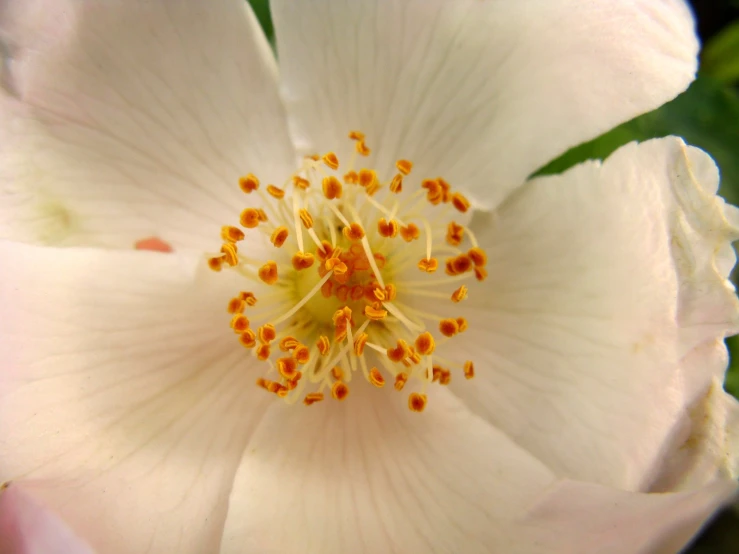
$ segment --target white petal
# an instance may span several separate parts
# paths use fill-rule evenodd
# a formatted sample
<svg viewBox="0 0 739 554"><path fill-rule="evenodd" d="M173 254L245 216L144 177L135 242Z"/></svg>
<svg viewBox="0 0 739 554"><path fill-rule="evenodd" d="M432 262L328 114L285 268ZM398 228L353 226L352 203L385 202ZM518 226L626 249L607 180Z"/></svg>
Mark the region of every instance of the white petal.
<svg viewBox="0 0 739 554"><path fill-rule="evenodd" d="M39 504L18 486L0 487L0 552L7 554L92 554L91 550L53 513Z"/></svg>
<svg viewBox="0 0 739 554"><path fill-rule="evenodd" d="M662 471L651 488L655 491L686 490L693 489L720 478L727 479L737 479L737 469L739 465L739 451L735 442L736 428L736 417L739 410L737 400L723 390L722 380L715 378L707 393L688 407L689 418L682 433L676 434L673 447L665 455L665 461Z"/></svg>
<svg viewBox="0 0 739 554"><path fill-rule="evenodd" d="M392 390L377 390L360 382L341 405L329 399L312 407L275 405L268 413L248 446L235 482L222 547L222 554L249 552L295 554L321 552L449 552L486 553L502 540L513 517L522 513L539 491L553 481L551 473L507 438L471 414L444 390L430 396L426 410L421 415L408 411L406 398Z"/></svg>
<svg viewBox="0 0 739 554"><path fill-rule="evenodd" d="M475 382L451 383L468 404L563 476L643 491L660 472L666 450L688 420L687 407L705 393L713 378L724 375L727 358L709 347L738 329L739 304L727 279L728 269L714 260L739 234L731 220L735 211L714 195L717 183L697 181L696 166L713 167L709 157L674 137L625 146L601 165L593 162L577 166L563 175L533 180L479 226L487 225L479 239L488 252L489 277L469 314L470 328L459 342L479 368Z"/></svg>
<svg viewBox="0 0 739 554"><path fill-rule="evenodd" d="M237 220L240 195L238 177L251 171L266 180L286 177L283 172L294 165L294 152L288 137L283 109L277 94L275 60L247 3L242 0L214 0L208 3L140 0L9 0L0 8L0 40L11 57L4 76L5 90L0 89L0 143L0 236L36 243L129 247L138 239L156 235L177 247L202 247L216 237L220 225Z"/></svg>
<svg viewBox="0 0 739 554"><path fill-rule="evenodd" d="M454 185L470 189L488 206L495 205L527 176L565 150L639 114L655 108L684 90L694 75L698 45L690 12L682 0L634 0L619 2L593 2L586 0L503 0L489 3L476 0L353 1L349 0L324 0L310 3L282 0L273 2L283 93L297 146L306 153L344 147L348 130L363 130L376 155L371 159L381 171L389 171L396 158L408 158L415 162L414 173L426 178L441 175Z"/></svg>
<svg viewBox="0 0 739 554"><path fill-rule="evenodd" d="M514 531L517 535L532 544L513 551L528 554L669 554L676 554L697 532L711 514L736 494L736 482L726 480L714 482L705 487L688 492L665 494L645 494L617 491L592 484L564 481L553 488Z"/></svg>
<svg viewBox="0 0 739 554"><path fill-rule="evenodd" d="M215 552L219 542L233 476L246 443L263 408L242 349L228 334L225 291L207 279L213 273L198 274L194 261L170 254L31 247L4 243L0 247L0 263L5 269L0 280L0 305L4 306L0 327L0 480L14 480L63 517L75 531L100 552L115 554L153 552Z"/></svg>

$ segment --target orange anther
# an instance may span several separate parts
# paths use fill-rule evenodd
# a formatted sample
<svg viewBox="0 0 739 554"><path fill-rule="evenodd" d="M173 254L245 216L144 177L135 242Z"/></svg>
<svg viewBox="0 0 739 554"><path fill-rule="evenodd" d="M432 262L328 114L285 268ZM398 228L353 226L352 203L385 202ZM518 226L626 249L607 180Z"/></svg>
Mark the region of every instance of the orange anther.
<svg viewBox="0 0 739 554"><path fill-rule="evenodd" d="M331 392L332 397L337 400L342 401L347 397L349 393L349 389L347 385L341 381L337 381L332 385Z"/></svg>
<svg viewBox="0 0 739 554"><path fill-rule="evenodd" d="M467 320L463 317L457 317L456 320L458 324L459 328L459 332L463 332L467 330L468 326L468 324Z"/></svg>
<svg viewBox="0 0 739 554"><path fill-rule="evenodd" d="M459 211L463 213L467 212L470 207L470 204L466 197L459 193L454 193L451 197L451 201L454 207Z"/></svg>
<svg viewBox="0 0 739 554"><path fill-rule="evenodd" d="M259 208L257 208L258 217L260 222L264 222L268 221L268 217L266 213L263 209Z"/></svg>
<svg viewBox="0 0 739 554"><path fill-rule="evenodd" d="M426 259L425 257L418 262L417 266L419 270L429 273L432 273L436 271L438 267L438 260L434 257Z"/></svg>
<svg viewBox="0 0 739 554"><path fill-rule="evenodd" d="M322 185L323 193L326 198L330 200L332 199L341 198L342 194L342 184L336 177L332 176L327 176L322 181Z"/></svg>
<svg viewBox="0 0 739 554"><path fill-rule="evenodd" d="M468 290L465 285L462 285L452 293L451 298L453 302L457 303L466 298Z"/></svg>
<svg viewBox="0 0 739 554"><path fill-rule="evenodd" d="M276 366L278 371L282 377L288 380L291 380L295 378L298 372L297 369L297 365L296 361L292 358L288 357L280 358L276 361Z"/></svg>
<svg viewBox="0 0 739 554"><path fill-rule="evenodd" d="M367 156L369 155L371 151L370 149L363 140L358 140L355 145L355 149L360 155Z"/></svg>
<svg viewBox="0 0 739 554"><path fill-rule="evenodd" d="M442 199L444 203L448 203L451 198L451 187L448 182L446 182L442 177L437 177L436 181L437 181L441 188L442 192Z"/></svg>
<svg viewBox="0 0 739 554"><path fill-rule="evenodd" d="M289 232L287 228L283 226L279 226L281 227L276 228L271 235L270 240L275 247L281 247L284 243L288 237Z"/></svg>
<svg viewBox="0 0 739 554"><path fill-rule="evenodd" d="M369 379L370 383L379 388L385 386L385 379L377 368L373 367L369 373Z"/></svg>
<svg viewBox="0 0 739 554"><path fill-rule="evenodd" d="M443 199L443 190L441 186L437 180L427 179L422 182L421 187L427 190L427 195L426 197L429 202L434 205L438 205Z"/></svg>
<svg viewBox="0 0 739 554"><path fill-rule="evenodd" d="M398 232L399 226L395 220L386 221L385 218L380 218L378 221L378 231L381 236L388 238L392 238L396 236Z"/></svg>
<svg viewBox="0 0 739 554"><path fill-rule="evenodd" d="M334 275L338 276L347 273L348 269L347 265L338 258L334 257L327 259L325 263L325 268L330 271L330 270L334 270Z"/></svg>
<svg viewBox="0 0 739 554"><path fill-rule="evenodd" d="M409 376L405 373L401 372L396 375L395 380L394 387L397 391L401 391L404 387L407 381L408 377Z"/></svg>
<svg viewBox="0 0 739 554"><path fill-rule="evenodd" d="M456 319L449 318L441 320L439 324L439 329L442 334L447 337L451 337L455 335L459 332L459 325Z"/></svg>
<svg viewBox="0 0 739 554"><path fill-rule="evenodd" d="M258 328L257 333L259 339L261 343L267 344L273 341L276 337L276 331L274 326L270 324L266 324Z"/></svg>
<svg viewBox="0 0 739 554"><path fill-rule="evenodd" d="M462 254L452 259L452 266L456 274L464 273L472 269L473 265L472 260L466 255Z"/></svg>
<svg viewBox="0 0 739 554"><path fill-rule="evenodd" d="M264 361L268 359L271 352L269 344L262 344L256 349L257 357L260 361Z"/></svg>
<svg viewBox="0 0 739 554"><path fill-rule="evenodd" d="M357 241L362 239L366 235L361 225L353 222L349 226L345 226L342 230L343 235L348 239L352 241Z"/></svg>
<svg viewBox="0 0 739 554"><path fill-rule="evenodd" d="M238 249L235 244L229 242L223 244L220 251L224 255L223 257L225 262L232 267L238 265Z"/></svg>
<svg viewBox="0 0 739 554"><path fill-rule="evenodd" d="M208 267L212 270L217 272L221 271L224 258L221 256L215 256L217 257L212 257L208 259Z"/></svg>
<svg viewBox="0 0 739 554"><path fill-rule="evenodd" d="M343 370L338 366L334 366L331 370L331 373L335 380L342 380L344 376Z"/></svg>
<svg viewBox="0 0 739 554"><path fill-rule="evenodd" d="M296 252L291 259L293 268L297 271L303 270L311 267L314 263L314 256L309 253L300 252Z"/></svg>
<svg viewBox="0 0 739 554"><path fill-rule="evenodd" d="M296 175L292 177L292 181L295 187L299 188L304 190L310 187L310 182L306 179L302 177Z"/></svg>
<svg viewBox="0 0 739 554"><path fill-rule="evenodd" d="M257 177L250 173L250 174L244 176L239 179L239 185L242 191L248 194L258 189L260 183Z"/></svg>
<svg viewBox="0 0 739 554"><path fill-rule="evenodd" d="M480 267L476 267L474 270L475 275L477 280L479 281L483 281L487 276L487 272L484 268Z"/></svg>
<svg viewBox="0 0 739 554"><path fill-rule="evenodd" d="M423 355L428 355L432 354L435 348L435 342L433 336L428 332L424 332L419 334L415 341L415 347L418 352Z"/></svg>
<svg viewBox="0 0 739 554"><path fill-rule="evenodd" d="M325 356L329 353L330 349L330 342L328 337L324 335L320 335L316 345L321 355Z"/></svg>
<svg viewBox="0 0 739 554"><path fill-rule="evenodd" d="M397 339L397 346L394 348L388 348L386 352L389 359L394 362L399 362L405 358L410 352L408 344L402 339Z"/></svg>
<svg viewBox="0 0 739 554"><path fill-rule="evenodd" d="M353 140L363 140L365 137L364 133L363 133L359 131L350 131L348 137Z"/></svg>
<svg viewBox="0 0 739 554"><path fill-rule="evenodd" d="M290 351L297 347L301 343L294 337L290 336L286 336L279 341L279 346L280 350L285 352Z"/></svg>
<svg viewBox="0 0 739 554"><path fill-rule="evenodd" d="M400 233L402 237L406 242L410 242L419 238L420 234L419 228L413 223L410 223L406 226L400 226Z"/></svg>
<svg viewBox="0 0 739 554"><path fill-rule="evenodd" d="M411 172L413 165L411 161L402 159L396 161L396 167L403 175L407 175Z"/></svg>
<svg viewBox="0 0 739 554"><path fill-rule="evenodd" d="M255 334L250 328L240 335L239 340L240 343L247 348L253 348L256 344L256 339Z"/></svg>
<svg viewBox="0 0 739 554"><path fill-rule="evenodd" d="M447 227L447 231L446 238L447 243L453 246L457 246L462 242L464 234L464 227L454 222L450 222Z"/></svg>
<svg viewBox="0 0 739 554"><path fill-rule="evenodd" d="M274 185L271 184L267 186L267 192L272 196L277 199L281 199L285 196L285 191L282 189Z"/></svg>
<svg viewBox="0 0 739 554"><path fill-rule="evenodd" d="M221 237L223 241L237 242L243 240L245 236L244 232L236 227L230 226L223 226L221 229Z"/></svg>
<svg viewBox="0 0 739 554"><path fill-rule="evenodd" d="M313 226L313 218L309 212L305 209L299 209L299 215L300 219L303 225L306 229L311 229Z"/></svg>
<svg viewBox="0 0 739 554"><path fill-rule="evenodd" d="M257 299L255 295L251 292L240 292L239 294L239 298L245 302L248 306L253 306L257 303Z"/></svg>
<svg viewBox="0 0 739 554"><path fill-rule="evenodd" d="M427 397L426 395L414 392L409 395L408 404L410 410L414 412L421 412L425 409L427 402Z"/></svg>
<svg viewBox="0 0 739 554"><path fill-rule="evenodd" d="M382 287L376 286L376 288L374 288L372 292L373 296L376 300L381 302L386 300L387 296L386 291L381 288Z"/></svg>
<svg viewBox="0 0 739 554"><path fill-rule="evenodd" d="M230 300L227 306L227 310L229 314L243 313L246 306L246 302L239 297L235 297Z"/></svg>
<svg viewBox="0 0 739 554"><path fill-rule="evenodd" d="M242 314L238 313L231 318L230 324L231 328L237 333L242 333L246 331L249 327L250 323L248 318Z"/></svg>
<svg viewBox="0 0 739 554"><path fill-rule="evenodd" d="M464 364L464 374L466 379L472 379L474 376L474 366L472 361L466 361Z"/></svg>
<svg viewBox="0 0 739 554"><path fill-rule="evenodd" d="M308 393L305 397L303 401L305 405L309 406L324 399L324 395L321 393Z"/></svg>
<svg viewBox="0 0 739 554"><path fill-rule="evenodd" d="M302 364L306 364L310 359L310 349L306 346L302 344L298 346L293 350L293 356L297 361L298 363Z"/></svg>
<svg viewBox="0 0 739 554"><path fill-rule="evenodd" d="M250 228L254 228L258 226L261 220L260 219L258 210L253 208L245 208L241 213L240 218L240 222L243 227Z"/></svg>
<svg viewBox="0 0 739 554"><path fill-rule="evenodd" d="M484 267L487 262L487 256L484 250L478 247L474 247L469 250L467 254L468 256L476 267Z"/></svg>
<svg viewBox="0 0 739 554"><path fill-rule="evenodd" d="M344 175L343 179L346 184L356 184L359 182L359 178L357 172L353 170L351 170Z"/></svg>
<svg viewBox="0 0 739 554"><path fill-rule="evenodd" d="M321 287L321 293L324 298L330 298L332 295L333 288L334 284L332 280L327 280Z"/></svg>
<svg viewBox="0 0 739 554"><path fill-rule="evenodd" d="M364 313L367 318L376 321L384 319L387 315L387 311L383 309L379 309L372 306L365 306Z"/></svg>
<svg viewBox="0 0 739 554"><path fill-rule="evenodd" d="M357 356L361 356L363 353L365 345L369 338L367 333L362 332L356 336L354 342L353 346L354 352Z"/></svg>
<svg viewBox="0 0 739 554"><path fill-rule="evenodd" d="M337 155L333 152L329 152L321 158L325 165L334 170L338 169L339 165L339 161Z"/></svg>
<svg viewBox="0 0 739 554"><path fill-rule="evenodd" d="M372 185L378 181L377 176L375 171L370 169L361 169L358 174L358 184L363 187L368 187Z"/></svg>
<svg viewBox="0 0 739 554"><path fill-rule="evenodd" d="M265 264L258 269L258 275L261 280L267 284L271 285L278 281L278 275L277 266L275 262L270 260Z"/></svg>
<svg viewBox="0 0 739 554"><path fill-rule="evenodd" d="M392 193L398 193L402 192L403 179L401 174L396 174L391 181L389 188Z"/></svg>
<svg viewBox="0 0 739 554"><path fill-rule="evenodd" d="M397 289L395 285L391 283L390 283L386 285L385 290L387 301L393 301L396 297L397 293Z"/></svg>

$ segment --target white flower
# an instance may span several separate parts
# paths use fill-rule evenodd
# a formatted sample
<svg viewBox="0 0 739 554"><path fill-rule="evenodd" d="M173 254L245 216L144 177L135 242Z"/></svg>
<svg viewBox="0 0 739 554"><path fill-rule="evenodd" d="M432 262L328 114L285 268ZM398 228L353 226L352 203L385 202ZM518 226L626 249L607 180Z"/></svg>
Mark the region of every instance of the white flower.
<svg viewBox="0 0 739 554"><path fill-rule="evenodd" d="M13 548L72 552L74 537L45 508L57 513L78 537L99 552L257 553L398 552L626 553L675 552L736 491L738 404L720 388L727 361L723 336L737 331L737 302L727 276L735 261L730 242L738 237L737 212L717 198L718 172L709 156L674 137L625 146L603 163L586 163L558 176L525 180L537 167L572 146L677 95L694 75L697 46L689 10L678 0L587 1L581 0L274 1L280 72L253 16L242 0L10 0L0 5L0 36L7 58L2 80L0 146L0 306L0 480L14 482L0 497L0 533ZM409 379L402 392L370 385L351 345L365 319L357 309L351 337L328 338L351 394L341 402L329 398L336 375L306 373L294 389L243 346L228 327L227 303L240 291L255 292L260 303L244 308L254 327L275 321L319 282L318 265L298 272L289 266L292 254L315 247L298 210L308 209L319 241L349 223L361 221L367 241L354 240L357 261L369 250L384 256L389 268L356 269L352 282L397 281L397 302L377 299L388 318L367 324L366 363L390 381L404 367ZM487 279L449 281L443 270L448 220L467 225L450 203L409 200L424 179L440 176L473 204L462 248L472 248L471 231L487 256ZM342 200L327 200L318 190L333 161L300 174L314 180L308 197L289 182L308 154L336 152L340 178L347 167L373 167L386 189L400 159L414 162L400 195L382 190L370 200L358 184L345 183ZM248 205L269 215L238 244L245 269L207 270L206 257L218 257L222 225L236 225ZM335 290L294 314L305 329L291 329L296 339L312 348L339 303ZM436 352L422 338L420 364L388 363L382 350L422 333L421 322L437 338ZM378 218L418 223L419 241L378 238ZM445 343L434 323L432 317L465 317L469 327ZM442 267L430 276L414 266L426 258L428 235ZM371 154L352 161L352 130L364 131ZM425 382L434 359L451 371L448 386ZM266 286L255 274L272 258L278 266L278 284ZM255 385L259 378L280 382L293 405ZM259 191L244 196L237 181L250 172L261 180ZM275 226L286 225L290 237L281 249L268 243ZM301 400L324 385L324 400L306 408ZM259 193L288 181L282 201ZM463 282L469 297L456 304L449 296ZM174 253L134 251L133 247L172 246ZM474 361L475 379L463 379L466 359Z"/></svg>

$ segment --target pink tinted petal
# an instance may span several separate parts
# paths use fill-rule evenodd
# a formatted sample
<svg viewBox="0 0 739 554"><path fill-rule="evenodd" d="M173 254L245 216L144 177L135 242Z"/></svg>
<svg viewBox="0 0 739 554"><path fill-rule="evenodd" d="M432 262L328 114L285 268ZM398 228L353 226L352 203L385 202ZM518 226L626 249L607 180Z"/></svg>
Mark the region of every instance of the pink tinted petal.
<svg viewBox="0 0 739 554"><path fill-rule="evenodd" d="M13 485L0 489L0 553L5 554L92 554L90 547L80 540L55 513L41 505L19 486Z"/></svg>

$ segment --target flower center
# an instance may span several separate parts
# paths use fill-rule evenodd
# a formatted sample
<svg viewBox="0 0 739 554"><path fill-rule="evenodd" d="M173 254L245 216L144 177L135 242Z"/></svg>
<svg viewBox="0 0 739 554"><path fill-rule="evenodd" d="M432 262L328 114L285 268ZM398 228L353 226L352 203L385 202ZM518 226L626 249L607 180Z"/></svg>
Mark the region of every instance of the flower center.
<svg viewBox="0 0 739 554"><path fill-rule="evenodd" d="M225 225L220 233L223 243L220 252L207 260L212 271L236 270L252 285L229 300L230 325L241 344L265 365L266 375L257 380L257 385L291 403L315 404L328 396L340 401L348 397L352 378L359 376L377 388L390 383L396 391L409 390L408 407L420 413L427 404L427 388L431 383L448 384L455 368L469 380L474 374L473 361L445 359L435 349L467 329L467 320L455 314L455 305L468 297L465 281L485 279L486 256L468 227L452 218L471 209L468 200L441 178L423 179L415 192L405 191L413 163L403 159L396 161L397 173L384 180L371 168L355 168L358 157L370 154L362 132L349 133L356 146L345 172L339 172L339 160L334 152L306 158L299 169L280 186L260 187L260 179L249 173L238 182L243 193L257 196L255 203L241 212L240 226ZM251 251L262 241L267 256L253 258L249 249L238 247L249 232ZM444 260L444 276L437 273L440 258ZM418 309L419 300L435 307Z"/></svg>

